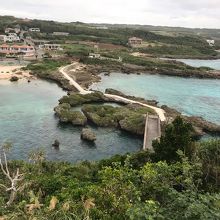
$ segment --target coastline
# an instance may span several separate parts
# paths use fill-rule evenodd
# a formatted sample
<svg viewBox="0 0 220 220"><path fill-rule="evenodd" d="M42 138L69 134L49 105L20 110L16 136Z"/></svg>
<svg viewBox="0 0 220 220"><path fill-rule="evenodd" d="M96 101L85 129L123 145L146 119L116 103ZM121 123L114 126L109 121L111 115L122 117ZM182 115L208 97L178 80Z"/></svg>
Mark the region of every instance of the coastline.
<svg viewBox="0 0 220 220"><path fill-rule="evenodd" d="M13 77L15 76L19 79L27 78L28 79L34 79L34 78L30 73L29 71L25 71L21 69L25 66L8 66L0 65L0 80L10 80L12 76Z"/></svg>
<svg viewBox="0 0 220 220"><path fill-rule="evenodd" d="M87 89L94 83L101 81L100 73L106 73L107 76L111 72L119 71L120 72L127 72L121 70L129 70L121 67L116 70L114 66L112 68L108 66L107 68L99 65L86 65L79 62L74 72L72 68L66 70L69 70L68 75L76 81L82 88ZM178 115L180 115L190 122L192 121L196 131L196 134L200 137L208 133L213 135L220 134L220 125L215 124L211 122L207 121L200 117L195 116L189 117L183 115L179 112L174 109L170 108L167 106L163 106L165 111L170 118L174 118ZM40 78L53 81L57 83L62 89L67 90L69 94L72 92L77 92L77 89L72 85L69 82L59 71L59 69L49 73L43 74L36 72L32 73ZM150 103L158 107L158 102L154 100L144 100L140 98L132 96L133 99L137 101L137 100L146 101L146 103ZM139 74L139 72L135 73L132 67L130 74ZM126 96L124 97L131 98L130 96ZM153 73L156 74L158 73Z"/></svg>

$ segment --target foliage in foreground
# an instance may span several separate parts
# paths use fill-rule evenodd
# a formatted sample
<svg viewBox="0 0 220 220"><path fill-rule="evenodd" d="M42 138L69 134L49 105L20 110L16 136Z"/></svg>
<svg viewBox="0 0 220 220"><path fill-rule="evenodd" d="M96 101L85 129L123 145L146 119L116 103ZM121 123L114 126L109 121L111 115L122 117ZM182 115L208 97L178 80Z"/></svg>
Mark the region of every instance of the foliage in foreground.
<svg viewBox="0 0 220 220"><path fill-rule="evenodd" d="M25 177L20 181L18 185L20 189L13 203L9 206L5 207L10 193L3 190L0 191L0 215L7 219L97 219L112 220L131 219L135 220L150 219L220 219L220 192L219 188L220 160L220 140L215 140L194 144L193 153L190 159L186 157L185 150L192 146L192 140L188 139L191 135L184 130L187 124L182 123L181 119L177 119L172 126L172 132L165 133L165 137L171 135L176 142L176 154L172 160L164 154L163 161L158 161L158 152L153 153L147 152L139 152L135 154L122 156L115 156L110 159L103 160L98 162L85 162L75 165L63 162L64 163L45 162L42 152L31 154L32 163L19 162L15 161L9 163L10 173L18 167ZM179 133L176 133L176 129L185 134L186 142L178 138ZM8 185L8 181L1 172L1 179L0 184ZM163 139L170 140L169 136ZM162 140L161 144L165 144ZM183 144L183 148L179 147Z"/></svg>

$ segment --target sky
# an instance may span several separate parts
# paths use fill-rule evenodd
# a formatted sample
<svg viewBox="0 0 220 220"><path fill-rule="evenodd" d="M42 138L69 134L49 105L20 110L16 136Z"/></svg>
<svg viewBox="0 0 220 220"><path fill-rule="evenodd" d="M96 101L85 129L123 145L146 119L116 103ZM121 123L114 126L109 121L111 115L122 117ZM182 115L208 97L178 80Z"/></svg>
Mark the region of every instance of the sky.
<svg viewBox="0 0 220 220"><path fill-rule="evenodd" d="M150 25L173 26L207 28L220 28L220 0L58 0L0 0L0 15L12 15L23 18L31 18L69 22L78 21L90 23L104 23L135 24Z"/></svg>

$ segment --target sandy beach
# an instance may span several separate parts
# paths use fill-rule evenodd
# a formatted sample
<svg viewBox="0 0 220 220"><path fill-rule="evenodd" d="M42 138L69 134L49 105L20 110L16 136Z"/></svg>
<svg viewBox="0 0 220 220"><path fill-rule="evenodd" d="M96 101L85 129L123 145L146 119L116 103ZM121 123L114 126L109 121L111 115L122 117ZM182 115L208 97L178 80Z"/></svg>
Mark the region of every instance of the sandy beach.
<svg viewBox="0 0 220 220"><path fill-rule="evenodd" d="M9 79L13 76L17 76L19 79L24 78L32 78L32 77L29 72L30 71L24 71L20 69L24 66L6 66L0 65L0 80L3 79Z"/></svg>

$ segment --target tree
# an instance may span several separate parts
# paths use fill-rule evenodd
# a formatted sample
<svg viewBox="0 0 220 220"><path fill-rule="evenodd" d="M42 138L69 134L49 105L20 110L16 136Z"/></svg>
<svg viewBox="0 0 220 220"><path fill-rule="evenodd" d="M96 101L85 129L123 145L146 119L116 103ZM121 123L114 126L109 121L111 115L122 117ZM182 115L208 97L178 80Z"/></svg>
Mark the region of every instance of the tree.
<svg viewBox="0 0 220 220"><path fill-rule="evenodd" d="M19 168L17 168L15 172L10 172L8 167L8 163L6 154L6 150L8 150L11 148L11 144L10 143L6 143L2 145L1 150L2 151L0 157L0 166L2 171L5 176L9 181L9 186L7 186L3 184L0 185L1 187L5 188L6 192L10 192L10 196L8 201L5 205L10 206L12 204L16 197L17 193L18 192L24 187L18 183L23 180L23 178L24 174L21 174Z"/></svg>
<svg viewBox="0 0 220 220"><path fill-rule="evenodd" d="M192 133L193 129L191 124L187 122L183 121L182 117L177 117L173 122L173 123L168 125L165 129L165 134L161 137L159 141L157 140L153 142L153 148L155 152L155 156L157 160L165 160L168 162L174 162L179 160L180 159L178 154L177 153L178 150L182 150L186 155L190 155L191 150L193 141L192 140Z"/></svg>
<svg viewBox="0 0 220 220"><path fill-rule="evenodd" d="M210 185L214 188L218 189L220 184L220 140L210 140L208 141L207 141L200 143L198 150L198 155L203 165L204 180L205 184Z"/></svg>

